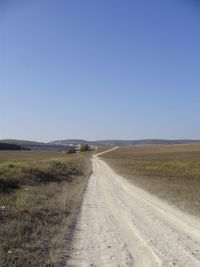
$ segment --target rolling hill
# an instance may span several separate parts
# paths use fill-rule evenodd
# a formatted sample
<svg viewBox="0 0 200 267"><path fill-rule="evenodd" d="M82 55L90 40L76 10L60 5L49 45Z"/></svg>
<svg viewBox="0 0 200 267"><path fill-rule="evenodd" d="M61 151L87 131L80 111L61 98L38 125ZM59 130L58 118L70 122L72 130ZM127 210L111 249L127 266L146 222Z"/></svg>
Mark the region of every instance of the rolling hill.
<svg viewBox="0 0 200 267"><path fill-rule="evenodd" d="M59 151L63 151L67 150L68 147L72 145L75 146L79 145L86 144L97 146L124 146L143 145L164 145L183 144L187 144L200 142L200 140L192 140L188 139L182 140L176 140L158 139L154 139L132 140L103 140L91 141L80 139L71 139L57 140L46 143L27 140L7 139L2 139L4 140L0 140L0 142L8 144L12 144L19 145L25 148L36 150L48 150Z"/></svg>
<svg viewBox="0 0 200 267"><path fill-rule="evenodd" d="M200 140L172 140L158 139L154 139L134 140L109 140L91 141L79 139L67 139L65 140L58 140L50 142L48 143L50 144L63 145L67 145L74 144L72 145L84 144L86 143L90 145L101 146L123 146L142 145L153 145L157 144L159 145L164 144L168 145L173 144L186 144L200 142Z"/></svg>
<svg viewBox="0 0 200 267"><path fill-rule="evenodd" d="M65 151L67 150L69 146L67 145L58 145L49 143L39 142L27 140L9 139L2 139L4 140L0 140L1 143L13 145L17 145L22 147L26 149L36 150L40 150L57 151Z"/></svg>

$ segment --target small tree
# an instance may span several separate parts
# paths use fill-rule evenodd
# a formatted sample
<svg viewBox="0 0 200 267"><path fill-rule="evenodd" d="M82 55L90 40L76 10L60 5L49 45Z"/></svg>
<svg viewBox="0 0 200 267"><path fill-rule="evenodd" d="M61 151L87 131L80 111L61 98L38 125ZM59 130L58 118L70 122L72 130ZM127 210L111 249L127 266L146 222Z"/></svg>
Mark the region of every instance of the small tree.
<svg viewBox="0 0 200 267"><path fill-rule="evenodd" d="M80 151L83 152L89 151L89 145L87 144L83 144L82 146L81 144Z"/></svg>
<svg viewBox="0 0 200 267"><path fill-rule="evenodd" d="M76 151L74 147L70 147L67 151L67 154L71 154L76 153Z"/></svg>

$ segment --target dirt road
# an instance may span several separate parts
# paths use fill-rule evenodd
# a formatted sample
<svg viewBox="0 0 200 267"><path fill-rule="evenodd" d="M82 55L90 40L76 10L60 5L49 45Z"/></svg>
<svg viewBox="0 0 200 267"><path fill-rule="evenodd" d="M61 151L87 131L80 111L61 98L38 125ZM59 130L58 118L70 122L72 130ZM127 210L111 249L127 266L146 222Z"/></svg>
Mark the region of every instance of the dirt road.
<svg viewBox="0 0 200 267"><path fill-rule="evenodd" d="M90 178L87 190L84 199L80 216L76 230L70 258L67 263L67 266L137 266L141 267L170 266L176 266L193 267L200 266L200 220L192 217L164 203L155 197L136 187L123 178L115 174L113 170L97 156L96 156L92 158L93 164L93 173Z"/></svg>

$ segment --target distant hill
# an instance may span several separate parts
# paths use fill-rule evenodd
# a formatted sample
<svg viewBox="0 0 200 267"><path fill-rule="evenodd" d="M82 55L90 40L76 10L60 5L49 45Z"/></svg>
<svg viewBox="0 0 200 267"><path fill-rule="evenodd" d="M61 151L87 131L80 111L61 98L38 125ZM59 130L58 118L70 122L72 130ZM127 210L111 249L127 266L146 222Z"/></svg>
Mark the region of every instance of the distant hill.
<svg viewBox="0 0 200 267"><path fill-rule="evenodd" d="M67 150L69 146L67 145L59 145L48 143L25 140L9 139L2 139L4 140L0 140L0 142L4 143L5 144L17 145L23 147L25 149L36 150L40 150L57 151L65 151Z"/></svg>
<svg viewBox="0 0 200 267"><path fill-rule="evenodd" d="M91 141L80 139L74 139L56 140L48 143L32 141L28 140L6 139L2 140L0 140L0 142L2 142L8 144L13 144L21 146L26 149L37 150L43 150L62 151L66 151L71 145L75 146L79 145L86 144L97 146L124 146L143 145L164 145L183 144L187 144L200 142L200 140L174 140L158 139L154 139L132 140L103 140Z"/></svg>
<svg viewBox="0 0 200 267"><path fill-rule="evenodd" d="M0 142L6 143L9 144L24 145L46 145L46 143L33 141L27 140L10 139L2 139L4 140L0 140Z"/></svg>
<svg viewBox="0 0 200 267"><path fill-rule="evenodd" d="M187 144L191 143L200 142L200 140L172 140L158 139L154 139L134 140L106 140L94 141L90 141L79 139L68 139L64 140L59 140L50 142L49 144L69 145L71 144L75 145L82 144L86 144L98 146L122 146L141 145L153 145L158 144L162 145L167 144L165 145L176 144Z"/></svg>
<svg viewBox="0 0 200 267"><path fill-rule="evenodd" d="M9 144L1 142L0 143L0 150L22 150L22 147L20 145L14 144Z"/></svg>

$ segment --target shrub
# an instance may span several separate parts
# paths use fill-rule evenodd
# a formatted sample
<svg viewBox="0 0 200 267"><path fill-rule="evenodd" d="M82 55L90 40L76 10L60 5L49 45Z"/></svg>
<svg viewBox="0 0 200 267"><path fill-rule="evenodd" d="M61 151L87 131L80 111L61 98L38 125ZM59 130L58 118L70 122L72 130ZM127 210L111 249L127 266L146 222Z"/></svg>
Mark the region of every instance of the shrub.
<svg viewBox="0 0 200 267"><path fill-rule="evenodd" d="M87 144L83 144L82 146L81 144L80 151L83 152L89 151L89 145Z"/></svg>
<svg viewBox="0 0 200 267"><path fill-rule="evenodd" d="M71 154L76 153L76 151L74 147L70 147L67 152L67 154Z"/></svg>
<svg viewBox="0 0 200 267"><path fill-rule="evenodd" d="M0 177L0 194L3 193L8 193L12 190L14 189L18 189L19 188L19 184L18 181L6 179L1 179Z"/></svg>

